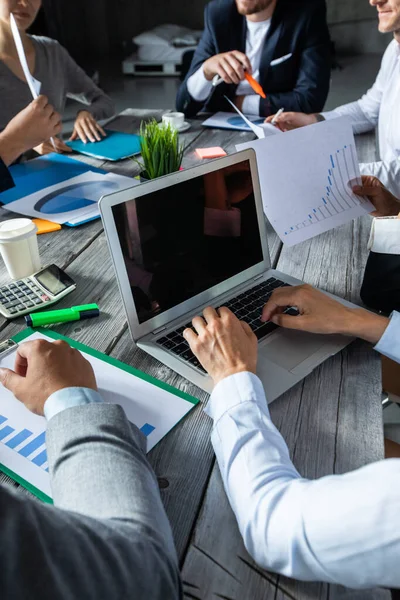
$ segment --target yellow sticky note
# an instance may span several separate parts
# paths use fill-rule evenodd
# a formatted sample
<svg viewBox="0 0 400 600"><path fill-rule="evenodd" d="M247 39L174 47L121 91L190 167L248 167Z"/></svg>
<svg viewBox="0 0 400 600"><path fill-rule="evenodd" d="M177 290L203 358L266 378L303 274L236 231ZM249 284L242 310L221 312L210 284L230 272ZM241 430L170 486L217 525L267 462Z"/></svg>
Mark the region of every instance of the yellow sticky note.
<svg viewBox="0 0 400 600"><path fill-rule="evenodd" d="M38 228L38 232L36 233L41 234L48 233L56 231L61 230L61 225L50 221L39 219L32 219L35 224L36 224Z"/></svg>

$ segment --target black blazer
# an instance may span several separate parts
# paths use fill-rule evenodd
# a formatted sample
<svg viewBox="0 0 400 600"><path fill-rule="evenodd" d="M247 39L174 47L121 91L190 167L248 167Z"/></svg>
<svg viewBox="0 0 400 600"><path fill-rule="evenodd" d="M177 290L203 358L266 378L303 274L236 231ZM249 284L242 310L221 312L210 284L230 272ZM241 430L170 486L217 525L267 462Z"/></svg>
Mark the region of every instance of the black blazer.
<svg viewBox="0 0 400 600"><path fill-rule="evenodd" d="M14 186L14 183L12 178L7 168L1 159L0 160L0 193ZM1 195L0 197L0 203L1 201Z"/></svg>
<svg viewBox="0 0 400 600"><path fill-rule="evenodd" d="M264 47L260 65L260 82L267 96L266 100L260 98L260 116L268 116L275 113L282 107L287 111L311 113L322 111L329 91L331 61L330 38L326 20L326 9L325 2L313 0L278 0ZM232 50L246 51L246 18L238 13L234 0L213 0L205 7L205 29L196 51L189 71L178 92L177 101L177 109L190 117L202 110L213 112L231 110L224 96L234 99L237 86L222 83L213 90L205 103L194 101L187 90L187 79L200 68L204 61L214 55ZM291 58L275 66L271 66L271 61L292 54Z"/></svg>

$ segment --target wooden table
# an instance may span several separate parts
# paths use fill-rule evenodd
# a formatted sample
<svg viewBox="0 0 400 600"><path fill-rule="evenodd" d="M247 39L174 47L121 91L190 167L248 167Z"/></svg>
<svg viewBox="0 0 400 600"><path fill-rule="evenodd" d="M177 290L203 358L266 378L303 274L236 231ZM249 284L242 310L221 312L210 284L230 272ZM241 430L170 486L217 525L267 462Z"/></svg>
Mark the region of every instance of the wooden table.
<svg viewBox="0 0 400 600"><path fill-rule="evenodd" d="M163 502L172 525L183 574L185 598L197 600L219 599L228 600L342 599L389 600L391 594L387 590L355 591L322 583L303 583L260 570L245 551L236 522L225 495L210 441L211 421L199 405L148 455L158 477ZM287 442L295 465L304 477L315 478L334 473L343 473L384 457L381 399L380 360L368 344L357 341L319 367L303 381L271 405L272 418ZM104 352L200 398L203 404L207 401L207 394L140 350L133 349L102 226L99 220L75 229L64 228L59 232L38 237L43 264L54 262L68 271L78 284L76 292L60 303L60 307L96 301L101 307L101 319L57 326L57 331ZM370 219L366 217L291 248L283 247L272 228L268 233L273 267L357 303L367 254L366 248ZM187 168L199 163L193 148L220 145L229 153L235 152L235 144L253 139L251 133L202 129L200 120L196 120L189 131L181 136L186 149L183 166ZM132 110L128 109L107 127L135 133L142 119L152 117L160 119L163 111ZM80 157L84 161L117 173L135 175L139 170L135 162L108 163ZM374 136L359 136L357 143L361 160L374 160L376 155ZM24 324L22 319L12 322L0 319L1 339L6 339L20 331ZM8 279L1 263L0 283ZM10 213L0 209L2 219L11 217ZM6 476L1 476L0 481L13 484Z"/></svg>

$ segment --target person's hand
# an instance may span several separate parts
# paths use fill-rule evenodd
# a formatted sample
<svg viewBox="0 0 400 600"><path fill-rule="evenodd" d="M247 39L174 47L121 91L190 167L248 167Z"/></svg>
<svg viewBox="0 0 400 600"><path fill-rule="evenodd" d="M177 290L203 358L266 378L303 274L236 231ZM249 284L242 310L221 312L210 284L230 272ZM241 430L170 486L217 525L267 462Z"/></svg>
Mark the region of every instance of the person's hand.
<svg viewBox="0 0 400 600"><path fill-rule="evenodd" d="M53 138L55 146L55 149L50 139L46 141L39 145L34 148L37 153L41 155L45 155L54 152L62 154L63 153L71 153L72 149L68 146L60 139L56 137L57 138Z"/></svg>
<svg viewBox="0 0 400 600"><path fill-rule="evenodd" d="M106 133L89 111L83 111L85 110L79 112L76 118L73 132L70 138L70 141L74 141L79 137L82 142L87 143L88 139L91 142L100 141L102 137L106 137Z"/></svg>
<svg viewBox="0 0 400 600"><path fill-rule="evenodd" d="M94 372L89 362L84 358L80 352L72 348L65 341L58 341L51 343L42 339L25 343L19 346L17 353L14 371L2 368L0 370L0 383L9 390L32 412L42 416L44 412L44 404L51 394L62 389L72 387L83 387L97 390Z"/></svg>
<svg viewBox="0 0 400 600"><path fill-rule="evenodd" d="M189 344L192 351L212 378L215 385L223 379L233 374L248 371L256 374L257 358L257 338L247 323L239 321L236 317L227 307L218 308L219 315L215 309L208 307L203 312L204 317L195 317L192 321L193 329L185 329L183 335Z"/></svg>
<svg viewBox="0 0 400 600"><path fill-rule="evenodd" d="M40 96L32 102L12 119L0 135L0 155L6 165L10 164L22 154L38 145L44 141L59 134L62 128L61 117L49 103L45 96Z"/></svg>
<svg viewBox="0 0 400 600"><path fill-rule="evenodd" d="M303 127L312 124L317 123L318 119L317 115L293 112L283 112L276 120L275 124L280 130L284 132ZM267 123L271 123L275 116L276 115L271 115L264 121Z"/></svg>
<svg viewBox="0 0 400 600"><path fill-rule="evenodd" d="M203 63L203 72L207 81L211 81L217 73L223 80L226 84L238 84L245 78L245 69L250 75L252 71L250 62L248 58L244 53L235 50L228 52L219 54L210 58Z"/></svg>
<svg viewBox="0 0 400 600"><path fill-rule="evenodd" d="M388 324L388 319L374 314L362 309L347 307L318 290L306 284L300 286L279 288L274 291L270 299L263 309L261 319L263 321L270 321L285 328L304 331L319 334L339 334L356 336L376 344L382 336ZM288 306L297 308L300 314L295 316L282 313Z"/></svg>
<svg viewBox="0 0 400 600"><path fill-rule="evenodd" d="M357 195L362 196L366 196L375 207L376 211L372 212L371 216L376 217L397 216L400 211L400 200L397 200L393 194L375 177L371 176L362 176L362 186L357 186L353 187L353 192Z"/></svg>

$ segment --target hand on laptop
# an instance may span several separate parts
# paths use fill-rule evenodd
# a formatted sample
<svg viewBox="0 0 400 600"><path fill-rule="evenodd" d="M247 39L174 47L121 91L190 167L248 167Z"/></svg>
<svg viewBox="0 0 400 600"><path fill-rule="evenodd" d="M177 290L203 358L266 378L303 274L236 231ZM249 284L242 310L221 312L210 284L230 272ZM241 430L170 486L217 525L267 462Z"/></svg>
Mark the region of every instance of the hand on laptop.
<svg viewBox="0 0 400 600"><path fill-rule="evenodd" d="M376 177L370 176L362 176L362 186L355 186L353 189L354 193L360 196L366 196L375 207L376 211L370 214L374 217L378 217L397 216L400 211L400 201L395 198Z"/></svg>
<svg viewBox="0 0 400 600"><path fill-rule="evenodd" d="M295 287L286 287L275 290L270 299L263 309L261 321L271 321L278 325L286 328L300 330L320 334L332 334L337 333L345 335L356 336L376 344L382 336L389 322L387 318L381 317L363 309L351 308L345 306L321 292L308 285L303 285ZM296 316L290 316L281 312L289 306L296 307L300 314Z"/></svg>
<svg viewBox="0 0 400 600"><path fill-rule="evenodd" d="M43 415L45 402L51 394L62 389L72 387L83 387L97 390L96 382L93 370L89 362L84 358L80 352L70 347L66 342L58 341L51 343L45 340L36 340L19 345L14 370L0 368L0 382L15 395L17 399L24 403L27 408L36 414Z"/></svg>
<svg viewBox="0 0 400 600"><path fill-rule="evenodd" d="M218 309L218 314L215 309L208 307L203 312L204 317L195 317L192 322L194 329L187 329L182 333L189 344L192 351L212 378L215 385L223 379L236 373L249 371L255 374L257 363L257 339L248 324L238 320L230 310L225 307Z"/></svg>

